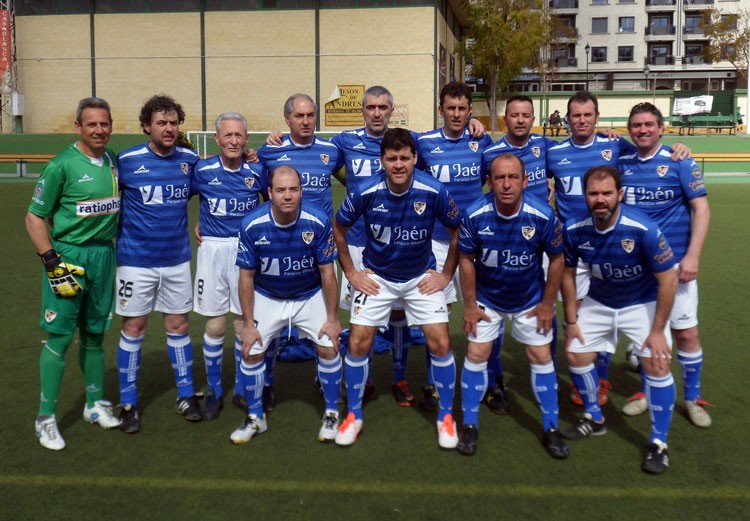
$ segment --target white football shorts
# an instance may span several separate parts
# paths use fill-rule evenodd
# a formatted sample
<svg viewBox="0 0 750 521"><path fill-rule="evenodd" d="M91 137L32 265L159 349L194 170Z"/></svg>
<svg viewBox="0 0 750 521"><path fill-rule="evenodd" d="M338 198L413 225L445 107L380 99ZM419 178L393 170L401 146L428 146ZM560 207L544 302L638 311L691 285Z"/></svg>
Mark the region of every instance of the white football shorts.
<svg viewBox="0 0 750 521"><path fill-rule="evenodd" d="M129 317L136 317L148 315L154 310L170 314L184 314L192 310L193 306L192 286L190 268L190 261L173 266L156 268L121 266L117 267L116 310L118 315Z"/></svg>

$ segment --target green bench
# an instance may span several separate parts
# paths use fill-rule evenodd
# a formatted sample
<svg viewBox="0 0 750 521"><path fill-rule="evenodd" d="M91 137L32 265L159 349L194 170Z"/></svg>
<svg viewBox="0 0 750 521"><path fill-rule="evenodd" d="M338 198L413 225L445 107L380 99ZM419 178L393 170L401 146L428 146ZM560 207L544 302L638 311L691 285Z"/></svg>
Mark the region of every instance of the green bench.
<svg viewBox="0 0 750 521"><path fill-rule="evenodd" d="M695 135L697 130L704 130L706 134L712 130L720 134L723 129L728 129L730 134L734 134L736 129L736 123L733 115L693 115L687 117L687 124L686 126L688 135Z"/></svg>

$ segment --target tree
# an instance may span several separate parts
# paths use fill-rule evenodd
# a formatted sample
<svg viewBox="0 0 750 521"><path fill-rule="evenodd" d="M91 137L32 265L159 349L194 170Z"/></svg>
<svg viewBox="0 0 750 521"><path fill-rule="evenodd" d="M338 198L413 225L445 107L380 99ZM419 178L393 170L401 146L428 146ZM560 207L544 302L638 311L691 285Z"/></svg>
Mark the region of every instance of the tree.
<svg viewBox="0 0 750 521"><path fill-rule="evenodd" d="M704 50L704 57L710 62L727 61L735 67L738 75L747 78L748 52L748 43L750 39L750 10L741 8L736 12L728 13L719 9L712 9L707 12L703 25L704 33L709 39L709 43Z"/></svg>
<svg viewBox="0 0 750 521"><path fill-rule="evenodd" d="M469 19L469 27L463 42L462 54L472 65L474 75L484 79L489 87L487 99L491 116L490 121L491 131L497 131L497 99L517 75L526 67L532 67L536 62L540 47L543 43L544 20L540 0L467 0L465 4Z"/></svg>

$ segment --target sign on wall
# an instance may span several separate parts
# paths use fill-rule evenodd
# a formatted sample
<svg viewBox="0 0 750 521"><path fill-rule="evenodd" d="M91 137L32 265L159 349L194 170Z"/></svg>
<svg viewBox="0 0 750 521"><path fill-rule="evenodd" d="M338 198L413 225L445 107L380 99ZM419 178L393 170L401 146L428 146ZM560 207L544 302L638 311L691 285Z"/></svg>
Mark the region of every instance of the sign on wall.
<svg viewBox="0 0 750 521"><path fill-rule="evenodd" d="M2 78L3 74L10 68L12 56L11 55L11 35L10 18L8 10L0 10L0 78Z"/></svg>
<svg viewBox="0 0 750 521"><path fill-rule="evenodd" d="M332 92L324 106L325 110L325 126L338 126L350 128L358 127L362 126L363 122L361 110L362 106L361 102L365 89L365 85L338 85Z"/></svg>

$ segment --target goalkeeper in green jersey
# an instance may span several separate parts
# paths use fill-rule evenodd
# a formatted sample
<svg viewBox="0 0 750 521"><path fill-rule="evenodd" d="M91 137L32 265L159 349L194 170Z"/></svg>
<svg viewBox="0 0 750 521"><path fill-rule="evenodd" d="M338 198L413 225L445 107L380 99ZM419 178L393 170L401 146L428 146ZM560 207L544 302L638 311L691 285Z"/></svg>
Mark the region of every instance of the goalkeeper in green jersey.
<svg viewBox="0 0 750 521"><path fill-rule="evenodd" d="M86 402L83 413L84 420L107 429L119 426L119 420L113 415L111 403L103 400L104 364L103 337L110 324L113 310L115 263L113 242L116 232L120 204L116 155L106 147L112 131L112 122L109 104L104 99L91 97L81 100L78 105L75 124L79 139L45 166L37 184L26 217L26 228L44 267L40 326L47 331L48 337L40 356L41 391L39 412L34 426L41 446L53 450L62 450L66 445L58 429L55 417L59 392L65 366L65 354L73 339L75 329L79 329L79 364L84 375Z"/></svg>

